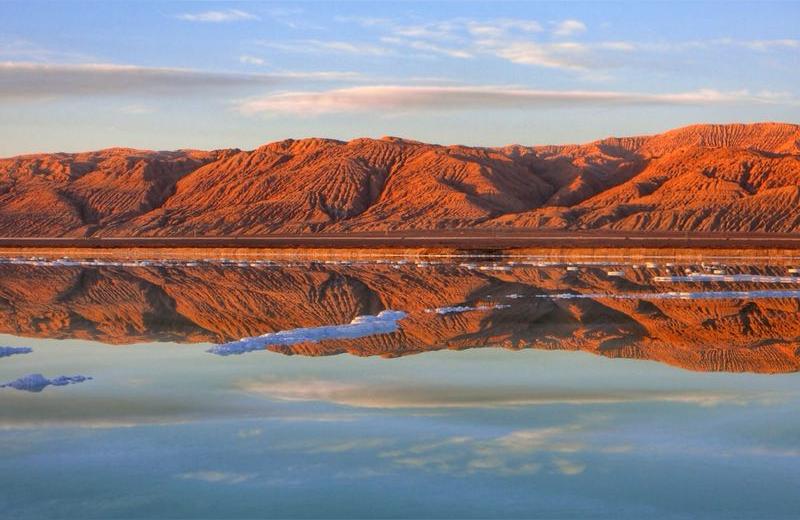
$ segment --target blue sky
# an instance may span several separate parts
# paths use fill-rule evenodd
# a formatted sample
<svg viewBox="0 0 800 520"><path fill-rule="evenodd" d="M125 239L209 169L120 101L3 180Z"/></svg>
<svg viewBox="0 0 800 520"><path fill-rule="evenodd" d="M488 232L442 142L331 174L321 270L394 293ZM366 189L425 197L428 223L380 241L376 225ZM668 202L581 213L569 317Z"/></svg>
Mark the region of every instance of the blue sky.
<svg viewBox="0 0 800 520"><path fill-rule="evenodd" d="M272 140L313 136L347 139L363 136L397 135L430 142L486 145L582 142L606 136L652 133L692 123L772 120L794 122L800 120L800 29L800 3L693 2L613 3L445 2L34 2L0 2L0 156L37 151L74 151L116 146L162 149L238 147L251 148Z"/></svg>

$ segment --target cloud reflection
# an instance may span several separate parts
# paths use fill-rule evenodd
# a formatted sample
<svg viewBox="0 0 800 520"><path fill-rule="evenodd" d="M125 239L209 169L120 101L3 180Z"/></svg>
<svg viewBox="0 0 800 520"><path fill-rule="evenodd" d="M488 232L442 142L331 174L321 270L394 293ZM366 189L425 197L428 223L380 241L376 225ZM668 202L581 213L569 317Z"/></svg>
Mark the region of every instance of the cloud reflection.
<svg viewBox="0 0 800 520"><path fill-rule="evenodd" d="M516 430L498 437L480 438L465 436L455 436L444 439L418 443L412 445L382 452L380 456L401 467L463 476L481 473L489 473L501 476L535 475L545 467L553 467L561 475L576 475L586 470L586 465L564 457L566 453L573 457L587 449L586 445L576 437L584 427L578 424Z"/></svg>
<svg viewBox="0 0 800 520"><path fill-rule="evenodd" d="M348 407L388 409L415 408L481 408L548 405L594 405L645 402L679 403L704 407L711 407L724 405L775 404L779 397L768 393L740 395L732 392L716 391L667 391L649 390L577 392L563 392L543 391L532 388L475 388L468 386L433 386L415 385L411 387L369 382L349 383L332 380L306 379L287 380L250 380L239 382L238 387L244 392L278 401L319 401Z"/></svg>
<svg viewBox="0 0 800 520"><path fill-rule="evenodd" d="M177 476L177 478L184 480L192 480L217 484L238 484L252 479L257 475L251 474L206 470L199 471L184 473Z"/></svg>

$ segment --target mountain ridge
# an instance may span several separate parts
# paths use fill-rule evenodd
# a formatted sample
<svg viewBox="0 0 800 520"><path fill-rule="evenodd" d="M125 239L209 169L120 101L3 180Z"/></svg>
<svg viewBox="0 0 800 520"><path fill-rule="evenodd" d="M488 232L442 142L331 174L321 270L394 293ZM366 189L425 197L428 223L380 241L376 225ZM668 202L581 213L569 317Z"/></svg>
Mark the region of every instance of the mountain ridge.
<svg viewBox="0 0 800 520"><path fill-rule="evenodd" d="M800 125L785 123L756 123L752 124L693 125L650 136L611 137L579 145L480 147L428 144L398 137L360 138L347 141L320 138L288 139L265 144L247 152L240 149L155 151L116 147L92 152L23 155L0 160L0 235L33 237L230 235L241 236L281 233L354 232L485 228L571 230L750 232L796 232L800 224Z"/></svg>

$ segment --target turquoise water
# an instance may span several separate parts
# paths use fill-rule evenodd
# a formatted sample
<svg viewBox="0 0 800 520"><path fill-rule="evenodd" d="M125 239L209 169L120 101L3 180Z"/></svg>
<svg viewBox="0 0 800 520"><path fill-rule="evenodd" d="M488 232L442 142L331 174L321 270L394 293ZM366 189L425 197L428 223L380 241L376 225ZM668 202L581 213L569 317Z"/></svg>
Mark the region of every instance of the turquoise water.
<svg viewBox="0 0 800 520"><path fill-rule="evenodd" d="M800 507L800 380L797 375L690 371L654 361L603 357L591 353L553 350L489 348L427 352L391 358L347 354L313 357L266 351L223 357L208 352L212 342L136 341L112 345L89 339L55 339L51 328L36 336L1 335L0 345L32 348L32 352L0 357L0 383L38 372L46 377L86 375L92 380L35 391L0 389L0 508L5 518L731 518L796 518ZM22 314L23 302L9 300L7 289L4 309ZM431 314L430 320L462 319ZM117 301L108 311L121 312Z"/></svg>

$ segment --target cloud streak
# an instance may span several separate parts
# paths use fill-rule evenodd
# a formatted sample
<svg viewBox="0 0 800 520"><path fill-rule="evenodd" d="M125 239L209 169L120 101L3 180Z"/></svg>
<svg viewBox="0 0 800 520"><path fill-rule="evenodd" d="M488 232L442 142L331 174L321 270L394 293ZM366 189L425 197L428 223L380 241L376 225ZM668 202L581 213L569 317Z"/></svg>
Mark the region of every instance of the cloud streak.
<svg viewBox="0 0 800 520"><path fill-rule="evenodd" d="M442 387L438 386L416 385L412 388L386 384L345 382L333 380L297 379L293 380L247 380L239 383L238 388L248 394L280 401L317 401L355 408L412 409L497 408L497 407L567 405L580 406L642 402L680 403L688 406L711 407L722 405L742 405L774 402L775 396L764 394L749 397L731 393L705 392L634 391L630 392L576 393L572 392L544 394L537 390L479 389L457 386ZM529 443L535 440L528 437L509 439Z"/></svg>
<svg viewBox="0 0 800 520"><path fill-rule="evenodd" d="M207 23L220 23L253 20L259 20L259 17L251 13L242 10L234 9L228 9L226 10L212 10L196 13L186 13L178 15L177 18L185 21Z"/></svg>
<svg viewBox="0 0 800 520"><path fill-rule="evenodd" d="M394 54L393 50L388 48L363 42L354 42L334 40L326 40L305 39L301 40L294 40L279 42L259 40L255 43L260 46L291 53L308 54L350 54L360 56L386 56Z"/></svg>
<svg viewBox="0 0 800 520"><path fill-rule="evenodd" d="M252 65L256 65L260 66L266 63L264 59L255 56L249 55L241 55L239 58L239 62L245 64Z"/></svg>
<svg viewBox="0 0 800 520"><path fill-rule="evenodd" d="M26 62L0 62L0 99L34 99L69 96L116 95L185 95L200 91L227 89L233 87L275 85L307 80L333 81L353 78L355 74L347 72L286 72L267 74L247 74L203 71L190 69L145 67L132 65L102 64L50 64Z"/></svg>
<svg viewBox="0 0 800 520"><path fill-rule="evenodd" d="M722 92L715 90L703 90L673 93L644 93L612 91L566 90L542 90L494 86L463 87L459 86L409 86L386 85L354 87L313 92L282 92L244 101L239 104L239 110L244 114L279 113L302 114L319 114L376 111L406 112L423 111L501 109L544 108L585 106L598 107L661 105L692 105L738 103L774 103L782 99L769 95L753 95L745 91L733 92Z"/></svg>

